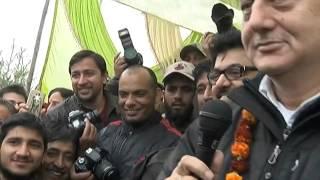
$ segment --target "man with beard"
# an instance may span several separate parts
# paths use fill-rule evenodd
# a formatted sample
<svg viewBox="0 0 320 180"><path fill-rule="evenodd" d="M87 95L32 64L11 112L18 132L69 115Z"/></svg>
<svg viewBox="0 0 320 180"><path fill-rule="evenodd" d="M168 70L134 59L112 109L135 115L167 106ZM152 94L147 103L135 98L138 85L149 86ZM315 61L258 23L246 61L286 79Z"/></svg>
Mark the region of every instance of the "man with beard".
<svg viewBox="0 0 320 180"><path fill-rule="evenodd" d="M165 112L165 116L179 131L183 133L188 126L193 120L193 98L195 94L195 89L194 78L192 74L193 68L194 70L194 65L190 63L184 61L180 61L173 64L166 68L166 72L163 79L164 87L164 98Z"/></svg>
<svg viewBox="0 0 320 180"><path fill-rule="evenodd" d="M39 175L39 171L42 159L47 146L47 137L45 129L41 122L37 117L30 113L25 112L21 112L13 115L8 118L1 127L0 132L0 141L1 145L0 152L0 180L37 180Z"/></svg>
<svg viewBox="0 0 320 180"><path fill-rule="evenodd" d="M108 152L108 160L119 170L121 178L119 179L132 179L131 175L134 165L143 160L146 155L152 152L156 152L161 149L168 147L175 146L179 136L179 132L168 124L155 109L155 104L158 93L161 93L157 86L157 80L153 71L149 68L138 65L129 66L120 76L119 85L119 106L123 117L122 121L117 121L113 122L99 132L98 141L97 145Z"/></svg>
<svg viewBox="0 0 320 180"><path fill-rule="evenodd" d="M47 113L47 121L59 121L55 124L63 123L67 127L69 113L76 110L80 110L84 112L90 112L95 110L99 113L99 117L96 119L89 119L92 122L86 121L84 130L80 140L80 147L82 151L94 144L96 137L96 132L106 126L113 121L119 119L116 107L116 98L107 91L104 88L107 82L107 72L105 60L101 55L89 50L82 50L73 55L69 63L69 72L71 79L74 95L67 99L61 104Z"/></svg>
<svg viewBox="0 0 320 180"><path fill-rule="evenodd" d="M75 161L77 154L77 141L74 129L63 126L57 126L49 122L45 122L46 127L48 134L48 145L47 150L42 161L42 166L41 175L43 180L68 180L69 178L70 169Z"/></svg>
<svg viewBox="0 0 320 180"><path fill-rule="evenodd" d="M215 66L210 68L210 71L207 75L207 79L209 83L205 89L204 94L210 94L214 100L222 97L232 90L239 87L243 86L243 79L251 79L256 76L257 72L256 68L252 64L245 53L245 51L241 42L241 32L233 29L227 32L215 35L214 43L215 45L212 50L212 56L216 56ZM164 164L162 172L159 174L158 179L163 179L169 176L183 155L194 155L197 143L198 131L198 121L194 121L189 127L181 138L180 142L177 146L171 153Z"/></svg>

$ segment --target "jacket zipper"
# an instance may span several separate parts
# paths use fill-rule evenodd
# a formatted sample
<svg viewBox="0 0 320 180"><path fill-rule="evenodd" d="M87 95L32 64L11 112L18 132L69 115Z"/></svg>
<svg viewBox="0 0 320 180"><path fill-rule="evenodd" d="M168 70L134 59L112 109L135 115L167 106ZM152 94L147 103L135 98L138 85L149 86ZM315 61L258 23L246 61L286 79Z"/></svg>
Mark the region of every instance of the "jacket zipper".
<svg viewBox="0 0 320 180"><path fill-rule="evenodd" d="M291 132L291 127L287 125L283 132L283 141L275 145L275 147L273 151L269 157L267 161L268 162L265 173L265 177L263 177L267 180L272 179L272 175L271 170L272 172L273 165L277 163L277 160L282 151L281 147L285 142L289 136Z"/></svg>
<svg viewBox="0 0 320 180"><path fill-rule="evenodd" d="M127 133L129 134L126 134L124 140L122 142L118 152L120 154L128 138L128 137L132 135L132 131L131 130Z"/></svg>
<svg viewBox="0 0 320 180"><path fill-rule="evenodd" d="M272 165L276 163L277 159L281 152L281 150L280 146L286 141L288 137L291 132L291 128L288 126L284 129L283 134L283 141L282 143L278 143L275 147L273 151L273 152L268 159L268 163Z"/></svg>

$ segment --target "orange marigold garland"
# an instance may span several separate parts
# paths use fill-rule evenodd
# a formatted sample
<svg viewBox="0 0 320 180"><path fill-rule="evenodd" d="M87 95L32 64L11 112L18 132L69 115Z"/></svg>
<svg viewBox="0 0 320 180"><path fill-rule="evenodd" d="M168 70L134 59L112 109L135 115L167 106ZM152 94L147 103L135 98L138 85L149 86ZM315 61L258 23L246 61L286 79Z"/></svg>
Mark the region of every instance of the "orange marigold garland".
<svg viewBox="0 0 320 180"><path fill-rule="evenodd" d="M231 172L230 172L226 174L226 180L241 180L244 178L239 174L241 174L248 170L248 160L250 152L250 147L252 140L252 132L254 127L256 123L256 120L254 116L248 111L244 109L241 112L240 123L235 132L235 139L231 147L232 160L231 165Z"/></svg>

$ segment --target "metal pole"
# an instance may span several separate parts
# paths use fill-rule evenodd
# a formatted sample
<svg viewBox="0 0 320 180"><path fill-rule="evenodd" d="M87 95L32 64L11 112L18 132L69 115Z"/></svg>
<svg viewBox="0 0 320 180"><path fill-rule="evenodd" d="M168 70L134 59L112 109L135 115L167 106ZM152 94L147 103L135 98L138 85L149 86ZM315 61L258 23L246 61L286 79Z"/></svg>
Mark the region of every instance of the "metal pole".
<svg viewBox="0 0 320 180"><path fill-rule="evenodd" d="M30 67L30 71L28 75L27 84L27 90L30 91L31 84L33 79L33 76L35 68L37 58L39 50L42 33L44 26L45 20L47 13L49 5L50 0L46 0L43 10L41 19L38 31L35 45L33 53L33 55Z"/></svg>

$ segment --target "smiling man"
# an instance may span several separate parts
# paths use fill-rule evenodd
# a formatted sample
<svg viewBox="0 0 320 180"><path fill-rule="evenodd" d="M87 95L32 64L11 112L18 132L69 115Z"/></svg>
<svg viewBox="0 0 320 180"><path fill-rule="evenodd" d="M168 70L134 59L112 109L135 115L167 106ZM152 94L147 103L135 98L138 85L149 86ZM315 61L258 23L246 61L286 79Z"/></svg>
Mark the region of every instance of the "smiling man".
<svg viewBox="0 0 320 180"><path fill-rule="evenodd" d="M120 171L121 179L132 179L131 175L134 166L142 160L150 153L158 151L164 148L174 146L178 140L179 132L169 125L168 121L162 119L161 114L155 110L155 104L158 93L161 93L157 85L157 80L153 71L149 68L138 65L128 67L121 75L119 82L119 104L123 118L122 121L115 121L101 131L98 137L98 145L109 153L111 163Z"/></svg>
<svg viewBox="0 0 320 180"><path fill-rule="evenodd" d="M91 112L95 110L99 113L99 117L86 121L84 130L80 138L80 149L84 150L95 144L97 131L108 125L112 121L119 119L119 114L118 116L116 97L112 96L109 91L104 88L107 82L107 75L106 62L102 56L90 50L81 50L73 55L69 63L69 71L73 89L74 95L67 99L59 105L47 113L46 121L52 121L68 126L68 117L70 112L78 110L85 112Z"/></svg>
<svg viewBox="0 0 320 180"><path fill-rule="evenodd" d="M42 164L42 174L41 172L42 179L49 180L69 180L69 173L74 161L75 161L77 153L77 142L75 133L73 129L62 126L56 126L52 124L46 122L46 127L48 134L48 147L43 159Z"/></svg>
<svg viewBox="0 0 320 180"><path fill-rule="evenodd" d="M71 58L69 65L69 72L74 93L74 95L67 99L61 104L55 108L47 114L48 120L61 121L66 124L70 112L76 110L81 110L86 112L90 111L97 110L99 114L99 120L93 123L97 129L100 129L107 125L114 120L118 118L116 107L116 98L107 91L104 88L107 82L107 73L106 64L104 58L100 55L92 51L88 50L83 50L74 54Z"/></svg>
<svg viewBox="0 0 320 180"><path fill-rule="evenodd" d="M205 164L194 157L184 156L168 180L192 178L198 177L202 179L216 179L220 180L229 179L276 180L284 180L319 179L320 149L319 143L320 137L319 125L320 113L320 60L320 38L319 34L320 26L320 1L310 0L283 0L279 1L261 0L241 0L240 3L244 17L242 32L242 42L249 59L263 75L251 80L244 81L244 86L232 92L228 96L240 110L233 109L236 114L233 118L233 123L221 141L220 148L225 156L221 159L222 153L214 158L215 169L214 173Z"/></svg>
<svg viewBox="0 0 320 180"><path fill-rule="evenodd" d="M39 119L30 113L17 113L8 118L1 127L0 136L1 149L0 150L0 180L16 180L20 179L27 180L31 180L38 179L40 166L47 144L47 136L44 128L42 124Z"/></svg>

